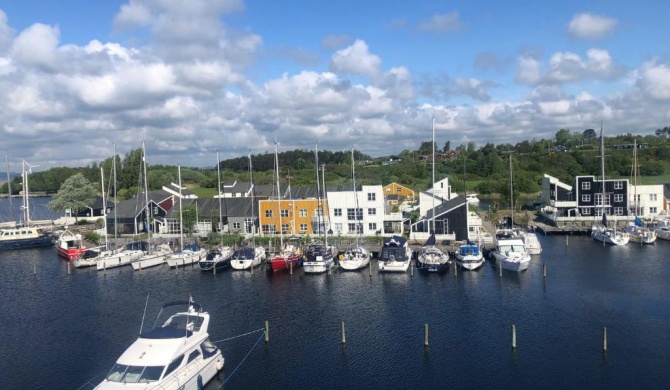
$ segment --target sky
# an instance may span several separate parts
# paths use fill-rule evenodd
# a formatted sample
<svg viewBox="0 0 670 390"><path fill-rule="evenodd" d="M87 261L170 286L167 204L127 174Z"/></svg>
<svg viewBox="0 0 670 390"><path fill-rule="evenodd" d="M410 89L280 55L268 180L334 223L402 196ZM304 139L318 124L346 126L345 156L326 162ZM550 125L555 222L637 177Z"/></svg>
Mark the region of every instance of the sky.
<svg viewBox="0 0 670 390"><path fill-rule="evenodd" d="M214 167L217 149L222 159L274 151L276 141L280 150L307 149L347 150L352 147L376 158L418 148L422 141L431 141L433 117L438 148L449 141L452 147L473 142L480 146L552 138L560 128L578 132L604 124L605 134L653 134L657 128L670 125L670 1L552 1L500 0L410 1L204 0L104 0L0 0L0 149L16 172L22 159L43 170L56 166L83 166L109 158L115 150L122 155L146 142L148 163Z"/></svg>

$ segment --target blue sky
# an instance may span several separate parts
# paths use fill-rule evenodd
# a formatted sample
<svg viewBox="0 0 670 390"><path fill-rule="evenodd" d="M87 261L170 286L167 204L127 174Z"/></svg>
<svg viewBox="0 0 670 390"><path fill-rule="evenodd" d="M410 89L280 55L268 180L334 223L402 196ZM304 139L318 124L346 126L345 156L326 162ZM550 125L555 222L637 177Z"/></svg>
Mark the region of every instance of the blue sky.
<svg viewBox="0 0 670 390"><path fill-rule="evenodd" d="M319 2L299 0L276 2L253 0L193 0L181 3L163 0L100 1L60 0L0 1L0 150L16 163L24 159L44 167L89 164L109 156L115 143L120 154L140 146L141 135L146 136L150 162L208 166L218 148L223 158L272 151L275 137L282 149L311 148L317 138L322 149L343 150L353 146L375 157L415 148L431 136L431 117L435 115L437 139L440 144L519 142L526 139L552 138L561 127L577 131L597 127L603 117L607 134L648 133L670 124L670 29L666 20L670 12L669 1L572 1L550 2L506 1L357 1ZM63 154L62 142L78 144Z"/></svg>

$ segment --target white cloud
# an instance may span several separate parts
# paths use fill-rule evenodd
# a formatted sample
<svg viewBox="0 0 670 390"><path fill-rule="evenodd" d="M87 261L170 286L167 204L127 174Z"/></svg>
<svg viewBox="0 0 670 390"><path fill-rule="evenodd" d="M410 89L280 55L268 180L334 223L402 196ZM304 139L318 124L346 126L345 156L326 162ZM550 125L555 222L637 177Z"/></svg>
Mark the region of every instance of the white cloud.
<svg viewBox="0 0 670 390"><path fill-rule="evenodd" d="M361 40L356 40L352 45L340 50L333 54L329 67L332 72L342 74L364 75L373 78L377 76L380 70L381 60L379 56L370 53L367 44Z"/></svg>
<svg viewBox="0 0 670 390"><path fill-rule="evenodd" d="M457 31L463 28L463 26L458 12L451 12L453 13L441 14L435 14L428 20L420 22L417 27L419 31L437 33Z"/></svg>
<svg viewBox="0 0 670 390"><path fill-rule="evenodd" d="M619 22L615 19L604 16L587 13L581 13L573 16L567 27L567 31L571 36L582 39L587 39L596 40L601 39L609 35L614 29Z"/></svg>
<svg viewBox="0 0 670 390"><path fill-rule="evenodd" d="M116 28L122 30L143 27L149 25L152 19L152 15L150 9L140 1L130 0L128 4L121 5L121 9L116 15L113 23Z"/></svg>
<svg viewBox="0 0 670 390"><path fill-rule="evenodd" d="M623 75L624 71L622 67L614 63L610 55L606 50L596 49L588 49L585 60L576 53L568 52L559 52L555 53L550 57L546 71L542 72L542 65L538 59L528 56L523 56L518 59L518 66L516 76L516 81L523 84L532 85L572 83L587 79L611 80Z"/></svg>
<svg viewBox="0 0 670 390"><path fill-rule="evenodd" d="M56 47L57 49L60 34L58 28L53 27L37 23L24 30L18 35L14 41L12 49L12 58L23 65L43 67L48 69L55 66L56 56Z"/></svg>
<svg viewBox="0 0 670 390"><path fill-rule="evenodd" d="M656 100L666 101L670 100L670 66L663 64L656 64L655 61L651 61L644 64L641 68L638 73L637 85L644 94Z"/></svg>

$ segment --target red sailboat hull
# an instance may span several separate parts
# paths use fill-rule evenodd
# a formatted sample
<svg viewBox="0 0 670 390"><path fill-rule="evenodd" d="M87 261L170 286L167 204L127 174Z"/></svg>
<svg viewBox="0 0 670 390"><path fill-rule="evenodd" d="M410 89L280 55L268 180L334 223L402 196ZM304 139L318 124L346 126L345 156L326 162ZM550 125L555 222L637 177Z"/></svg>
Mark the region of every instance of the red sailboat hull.
<svg viewBox="0 0 670 390"><path fill-rule="evenodd" d="M295 254L288 256L277 256L270 260L270 264L273 272L280 271L298 267L302 265L302 255Z"/></svg>

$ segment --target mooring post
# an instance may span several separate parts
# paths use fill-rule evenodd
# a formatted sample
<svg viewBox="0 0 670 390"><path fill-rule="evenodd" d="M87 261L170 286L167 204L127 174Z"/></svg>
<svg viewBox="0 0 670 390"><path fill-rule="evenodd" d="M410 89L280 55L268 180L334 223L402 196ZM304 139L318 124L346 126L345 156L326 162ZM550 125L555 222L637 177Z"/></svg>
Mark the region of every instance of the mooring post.
<svg viewBox="0 0 670 390"><path fill-rule="evenodd" d="M371 270L372 266L372 262L370 260L369 262L369 276L371 279L372 275Z"/></svg>
<svg viewBox="0 0 670 390"><path fill-rule="evenodd" d="M212 270L213 270L213 274L216 275L216 264L214 264Z"/></svg>
<svg viewBox="0 0 670 390"><path fill-rule="evenodd" d="M547 266L545 261L543 264L543 278L546 279L547 273Z"/></svg>
<svg viewBox="0 0 670 390"><path fill-rule="evenodd" d="M265 343L268 343L269 341L269 321L267 320L265 320Z"/></svg>
<svg viewBox="0 0 670 390"><path fill-rule="evenodd" d="M139 273L141 276L142 268L141 261L138 261L139 269Z"/></svg>
<svg viewBox="0 0 670 390"><path fill-rule="evenodd" d="M512 349L516 349L517 346L516 341L516 329L514 324L511 325L512 337Z"/></svg>
<svg viewBox="0 0 670 390"><path fill-rule="evenodd" d="M343 322L341 322L341 333L342 339L341 341L343 345L346 343L345 327L345 323Z"/></svg>
<svg viewBox="0 0 670 390"><path fill-rule="evenodd" d="M186 259L182 258L182 265L184 272L185 270L185 260Z"/></svg>
<svg viewBox="0 0 670 390"><path fill-rule="evenodd" d="M426 322L424 325L424 347L428 347L429 343L429 326Z"/></svg>
<svg viewBox="0 0 670 390"><path fill-rule="evenodd" d="M33 265L33 276L36 276L37 272L36 266L36 262L34 262Z"/></svg>
<svg viewBox="0 0 670 390"><path fill-rule="evenodd" d="M502 277L502 265L499 260L497 261L496 262L498 267L499 273L499 277Z"/></svg>
<svg viewBox="0 0 670 390"><path fill-rule="evenodd" d="M67 262L67 274L70 275L71 275L71 264L69 259Z"/></svg>
<svg viewBox="0 0 670 390"><path fill-rule="evenodd" d="M569 244L569 237L570 236L566 235L566 243L565 243L567 247Z"/></svg>
<svg viewBox="0 0 670 390"><path fill-rule="evenodd" d="M413 272L414 266L412 262L410 262L410 275L413 276Z"/></svg>
<svg viewBox="0 0 670 390"><path fill-rule="evenodd" d="M455 263L454 266L454 274L456 278L458 275L458 264Z"/></svg>
<svg viewBox="0 0 670 390"><path fill-rule="evenodd" d="M292 275L293 265L292 267L292 262L289 262L289 267L290 275Z"/></svg>
<svg viewBox="0 0 670 390"><path fill-rule="evenodd" d="M607 327L603 327L603 353L606 353L607 351Z"/></svg>

